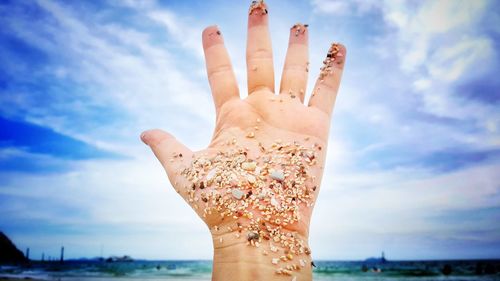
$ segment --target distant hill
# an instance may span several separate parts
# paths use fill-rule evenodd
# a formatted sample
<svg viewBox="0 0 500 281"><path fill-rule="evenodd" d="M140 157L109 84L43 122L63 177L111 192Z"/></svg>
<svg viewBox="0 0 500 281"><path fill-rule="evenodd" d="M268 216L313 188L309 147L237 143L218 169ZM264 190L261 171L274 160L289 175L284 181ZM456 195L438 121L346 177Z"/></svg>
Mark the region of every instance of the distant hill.
<svg viewBox="0 0 500 281"><path fill-rule="evenodd" d="M386 259L385 258L381 258L371 257L372 258L368 258L363 262L370 263L385 263L386 261Z"/></svg>
<svg viewBox="0 0 500 281"><path fill-rule="evenodd" d="M24 255L12 242L3 232L0 232L0 264L14 264L23 263L28 261Z"/></svg>
<svg viewBox="0 0 500 281"><path fill-rule="evenodd" d="M381 257L374 257L368 258L364 261L367 263L386 263L387 261L385 257L385 254L386 253L382 252Z"/></svg>

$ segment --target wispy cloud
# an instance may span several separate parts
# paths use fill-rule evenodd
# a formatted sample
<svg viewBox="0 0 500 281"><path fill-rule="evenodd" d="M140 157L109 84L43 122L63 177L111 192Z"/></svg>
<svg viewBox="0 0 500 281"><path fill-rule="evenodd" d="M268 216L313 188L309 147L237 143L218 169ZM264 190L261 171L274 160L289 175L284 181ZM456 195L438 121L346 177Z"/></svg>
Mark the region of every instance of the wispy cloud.
<svg viewBox="0 0 500 281"><path fill-rule="evenodd" d="M319 219L316 228L327 233L339 233L337 237L342 243L333 243L322 254L339 251L345 253L349 247L354 247L353 256L369 248L384 247L394 253L402 254L390 241L402 239L406 245L412 243L427 247L423 252L439 256L448 250L439 247L444 239L452 239L458 247L476 247L477 252L470 256L491 255L491 242L473 245L465 237L475 229L488 229L487 233L475 234L474 239L481 240L481 235L492 237L499 231L486 226L494 222L497 215L484 214L480 224L463 224L461 229L456 224L429 220L435 213L445 213L452 217L459 217L458 210L465 208L472 213L486 206L498 208L499 187L495 174L498 169L499 136L497 130L500 115L491 101L497 90L482 92L475 81L490 81L499 67L494 46L498 44L490 32L483 29L484 23L494 21L495 16L487 11L493 4L487 1L464 2L456 1L432 1L410 2L391 1L359 3L355 1L344 2L315 0L310 2L318 16L335 16L340 23L354 19L366 24L367 20L382 27L369 35L354 34L349 47L350 55L334 122L334 136L349 144L342 147L342 157L329 157L330 163L334 160L345 164L334 163L326 169L332 173L324 179L329 195L319 198L318 207L320 213L334 215L329 231ZM319 232L314 232L324 245L327 236ZM352 241L348 246L341 245L347 240ZM461 85L475 85L475 89ZM479 94L481 98L470 98ZM422 247L415 254L422 252Z"/></svg>
<svg viewBox="0 0 500 281"><path fill-rule="evenodd" d="M191 116L183 122L188 122L194 117L206 123L208 114L199 112L198 106L202 105L209 110L211 109L210 95L198 77L188 77L179 71L182 67L182 61L176 61L166 49L152 42L153 38L146 32L130 27L126 27L115 24L98 24L93 21L82 22L77 19L74 11L58 3L47 1L38 1L38 7L45 17L38 20L36 33L29 28L32 23L29 17L20 14L8 18L8 24L12 29L12 34L23 40L33 48L40 49L51 57L59 56L60 50L64 50L65 60L45 74L47 79L63 82L69 81L76 85L85 85L86 89L81 92L86 104L92 103L124 113L129 128L126 132L108 129L124 124L109 124L94 134L95 127L81 134L81 127L71 130L74 120L65 120L65 117L73 117L85 113L86 106L77 105L67 91L54 103L49 104L36 115L30 114L33 107L33 102L25 104L19 103L14 107L18 113L33 122L41 123L63 133L71 135L91 143L96 139L96 133L102 134L108 131L108 139L116 140L114 134L135 134L148 126L159 126L163 124L154 119L167 109L183 111L187 113L179 116ZM19 96L32 94L16 91L11 96L10 103L30 100ZM62 116L52 116L60 107L73 113ZM93 125L100 112L94 112L95 116L89 116L85 122ZM61 72L65 73L64 80L60 78ZM50 89L51 85L42 85ZM61 122L53 122L56 118Z"/></svg>

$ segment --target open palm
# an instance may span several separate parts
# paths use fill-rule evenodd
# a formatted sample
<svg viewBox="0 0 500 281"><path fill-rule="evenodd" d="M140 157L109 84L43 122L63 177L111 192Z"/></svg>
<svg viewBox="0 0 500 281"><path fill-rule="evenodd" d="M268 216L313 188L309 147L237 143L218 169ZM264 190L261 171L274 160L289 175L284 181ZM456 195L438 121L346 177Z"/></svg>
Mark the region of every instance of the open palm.
<svg viewBox="0 0 500 281"><path fill-rule="evenodd" d="M274 89L274 68L268 24L267 8L263 2L254 2L249 13L247 49L248 98L240 99L237 83L219 28L214 25L203 30L202 37L208 76L217 114L215 130L209 148L194 153L179 142L171 135L160 130L145 131L142 136L143 141L150 146L164 167L174 188L192 206L213 232L250 231L243 241L262 242L278 233L295 232L300 236L307 237L311 213L319 189L325 158L331 114L339 86L346 52L341 44L332 44L308 104L304 104L308 72L308 31L306 25L296 24L291 28L289 44L278 95ZM302 249L293 253L304 253L305 244ZM255 226L260 223L268 226Z"/></svg>

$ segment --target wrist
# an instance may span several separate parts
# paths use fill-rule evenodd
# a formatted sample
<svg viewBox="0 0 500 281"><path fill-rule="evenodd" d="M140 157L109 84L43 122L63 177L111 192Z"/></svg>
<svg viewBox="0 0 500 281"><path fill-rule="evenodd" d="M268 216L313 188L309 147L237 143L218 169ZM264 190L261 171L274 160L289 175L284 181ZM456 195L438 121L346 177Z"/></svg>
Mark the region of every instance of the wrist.
<svg viewBox="0 0 500 281"><path fill-rule="evenodd" d="M266 233L250 231L240 225L231 226L231 224L217 226L211 230L214 248L213 269L213 280L312 280L312 273L310 251L308 244L308 237L295 231L281 229L274 234L266 236Z"/></svg>

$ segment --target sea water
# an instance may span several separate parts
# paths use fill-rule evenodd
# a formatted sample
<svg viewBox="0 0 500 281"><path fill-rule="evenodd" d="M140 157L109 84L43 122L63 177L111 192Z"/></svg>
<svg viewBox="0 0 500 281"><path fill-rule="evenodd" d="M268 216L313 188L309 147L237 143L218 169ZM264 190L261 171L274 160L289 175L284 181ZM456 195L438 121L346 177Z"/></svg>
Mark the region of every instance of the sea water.
<svg viewBox="0 0 500 281"><path fill-rule="evenodd" d="M79 280L86 281L98 281L119 279L124 280L147 280L151 281L170 280L211 280L212 261L143 261L123 262L79 261L67 261L62 264L58 262L36 262L23 266L0 267L0 277L27 277L48 280L75 281ZM356 280L385 281L413 280L418 281L446 280L451 281L500 280L500 260L455 260L451 261L389 261L384 263L372 264L361 261L315 261L314 280L321 280L352 281Z"/></svg>

